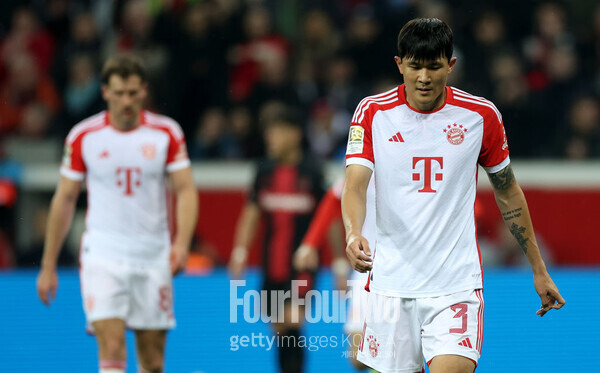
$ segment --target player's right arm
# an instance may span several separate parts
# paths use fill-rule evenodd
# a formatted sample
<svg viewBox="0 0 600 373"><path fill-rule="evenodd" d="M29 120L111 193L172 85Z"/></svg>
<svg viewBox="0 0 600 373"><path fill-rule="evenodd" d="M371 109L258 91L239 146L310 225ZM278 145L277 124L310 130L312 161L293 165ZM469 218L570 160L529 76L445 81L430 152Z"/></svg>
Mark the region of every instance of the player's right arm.
<svg viewBox="0 0 600 373"><path fill-rule="evenodd" d="M38 295L42 302L47 305L54 299L58 285L58 278L56 270L56 265L60 251L72 221L81 186L81 181L74 180L61 176L59 183L51 202L47 224L45 241L41 266L37 281L37 287Z"/></svg>
<svg viewBox="0 0 600 373"><path fill-rule="evenodd" d="M342 194L342 215L346 233L346 254L352 267L359 272L363 273L372 270L372 265L371 252L367 240L363 237L361 233L366 214L366 192L372 173L371 169L362 165L356 164L351 164L346 167L346 181Z"/></svg>
<svg viewBox="0 0 600 373"><path fill-rule="evenodd" d="M249 252L249 247L251 246L260 218L260 209L256 202L252 201L248 201L245 206L239 219L236 228L234 239L234 249L232 250L228 266L231 276L235 278L240 278L246 268Z"/></svg>

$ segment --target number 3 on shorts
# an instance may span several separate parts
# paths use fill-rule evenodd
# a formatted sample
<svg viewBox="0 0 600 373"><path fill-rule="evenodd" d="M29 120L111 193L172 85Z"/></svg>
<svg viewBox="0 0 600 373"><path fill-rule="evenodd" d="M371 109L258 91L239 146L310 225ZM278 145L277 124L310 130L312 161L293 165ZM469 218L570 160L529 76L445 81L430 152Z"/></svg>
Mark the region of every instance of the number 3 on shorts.
<svg viewBox="0 0 600 373"><path fill-rule="evenodd" d="M462 334L466 332L467 328L467 319L468 313L467 315L468 305L463 303L462 303L460 304L456 304L451 306L450 309L455 312L454 318L462 318L462 327L460 328L450 328L449 331L451 333L455 333Z"/></svg>
<svg viewBox="0 0 600 373"><path fill-rule="evenodd" d="M159 288L159 292L160 298L159 303L160 309L166 312L168 312L171 310L172 302L171 290L170 286L163 286Z"/></svg>

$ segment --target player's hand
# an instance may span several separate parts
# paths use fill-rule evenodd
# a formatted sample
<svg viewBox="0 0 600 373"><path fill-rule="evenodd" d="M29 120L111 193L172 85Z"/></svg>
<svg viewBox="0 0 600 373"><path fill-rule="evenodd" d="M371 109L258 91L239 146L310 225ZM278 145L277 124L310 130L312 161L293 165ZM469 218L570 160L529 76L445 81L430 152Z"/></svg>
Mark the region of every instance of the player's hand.
<svg viewBox="0 0 600 373"><path fill-rule="evenodd" d="M43 303L47 306L49 306L51 301L55 300L56 293L58 286L58 278L57 273L55 268L50 269L48 268L42 268L39 273L37 279L37 288L38 296Z"/></svg>
<svg viewBox="0 0 600 373"><path fill-rule="evenodd" d="M238 279L242 277L242 276L245 271L247 261L248 253L247 249L243 247L237 247L233 249L231 254L230 259L228 266L228 270L230 274L234 279Z"/></svg>
<svg viewBox="0 0 600 373"><path fill-rule="evenodd" d="M372 269L372 264L371 253L368 242L363 236L356 234L351 234L347 240L346 253L351 266L357 271L361 273L364 273Z"/></svg>
<svg viewBox="0 0 600 373"><path fill-rule="evenodd" d="M534 284L536 291L540 297L542 303L540 309L535 313L543 317L550 309L561 309L566 303L564 299L560 294L556 286L548 273L546 272L541 274L534 274Z"/></svg>
<svg viewBox="0 0 600 373"><path fill-rule="evenodd" d="M313 270L317 270L318 266L319 258L318 251L313 247L309 245L301 245L298 249L294 254L293 259L293 264L294 268L298 271Z"/></svg>
<svg viewBox="0 0 600 373"><path fill-rule="evenodd" d="M183 245L173 244L171 248L170 257L170 266L172 275L174 276L184 270L186 266L189 253L188 247Z"/></svg>

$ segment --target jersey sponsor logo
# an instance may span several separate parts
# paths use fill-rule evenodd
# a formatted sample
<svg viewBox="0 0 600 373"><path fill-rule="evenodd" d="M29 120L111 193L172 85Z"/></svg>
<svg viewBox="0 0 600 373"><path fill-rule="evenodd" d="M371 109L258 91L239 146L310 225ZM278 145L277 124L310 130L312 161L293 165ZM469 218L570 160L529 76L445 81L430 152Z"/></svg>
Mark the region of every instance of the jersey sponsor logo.
<svg viewBox="0 0 600 373"><path fill-rule="evenodd" d="M71 167L72 151L72 146L68 144L65 144L62 162L65 166L70 168Z"/></svg>
<svg viewBox="0 0 600 373"><path fill-rule="evenodd" d="M363 152L364 142L364 129L360 126L351 126L349 136L347 148L347 154L360 154Z"/></svg>
<svg viewBox="0 0 600 373"><path fill-rule="evenodd" d="M141 149L143 157L150 160L154 159L154 158L156 154L156 146L153 144L146 144L142 145Z"/></svg>
<svg viewBox="0 0 600 373"><path fill-rule="evenodd" d="M371 335L367 337L367 339L370 355L374 358L378 356L378 349L380 345L377 341L376 337L375 337Z"/></svg>
<svg viewBox="0 0 600 373"><path fill-rule="evenodd" d="M439 168L443 170L443 157L413 157L413 170L416 170L416 166L421 162L423 162L423 174L419 172L413 173L413 181L420 181L422 175L423 177L423 188L417 191L420 193L437 193L432 187L432 177L437 181L443 181L443 173L434 173L432 176L432 168L433 162L437 162L439 164Z"/></svg>
<svg viewBox="0 0 600 373"><path fill-rule="evenodd" d="M315 203L314 199L310 194L304 193L277 193L265 192L260 195L259 199L260 203L264 210L269 211L275 211L305 214L309 213L313 210Z"/></svg>
<svg viewBox="0 0 600 373"><path fill-rule="evenodd" d="M455 123L446 127L443 131L446 135L448 142L453 145L460 145L464 141L465 135L468 131L468 129L462 125L459 125Z"/></svg>
<svg viewBox="0 0 600 373"><path fill-rule="evenodd" d="M110 157L110 155L108 151L109 150L104 150L99 154L98 158L101 159L106 159Z"/></svg>
<svg viewBox="0 0 600 373"><path fill-rule="evenodd" d="M142 172L140 167L118 167L116 171L117 187L124 187L124 196L134 196L134 187L141 187Z"/></svg>
<svg viewBox="0 0 600 373"><path fill-rule="evenodd" d="M387 141L392 142L404 142L404 140L400 133L401 132L398 132Z"/></svg>

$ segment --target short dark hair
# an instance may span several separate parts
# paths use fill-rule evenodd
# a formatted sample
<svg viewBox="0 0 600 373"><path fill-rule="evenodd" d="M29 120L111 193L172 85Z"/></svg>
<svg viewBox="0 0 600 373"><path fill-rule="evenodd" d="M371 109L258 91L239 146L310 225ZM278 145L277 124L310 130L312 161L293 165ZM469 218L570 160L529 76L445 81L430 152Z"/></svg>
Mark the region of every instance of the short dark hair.
<svg viewBox="0 0 600 373"><path fill-rule="evenodd" d="M443 57L450 61L453 51L453 32L447 24L439 19L435 18L418 18L410 21L403 26L398 35L397 48L398 46L398 55L401 59L408 58L412 58L418 61L433 60Z"/></svg>
<svg viewBox="0 0 600 373"><path fill-rule="evenodd" d="M302 117L299 111L294 107L287 106L281 111L275 114L268 125L284 125L295 128L302 129L303 127L303 122Z"/></svg>
<svg viewBox="0 0 600 373"><path fill-rule="evenodd" d="M129 54L122 54L116 56L110 57L104 64L101 74L101 80L104 85L108 84L111 76L115 74L125 79L131 76L139 76L143 83L146 81L146 73L144 68L140 59L133 55Z"/></svg>

